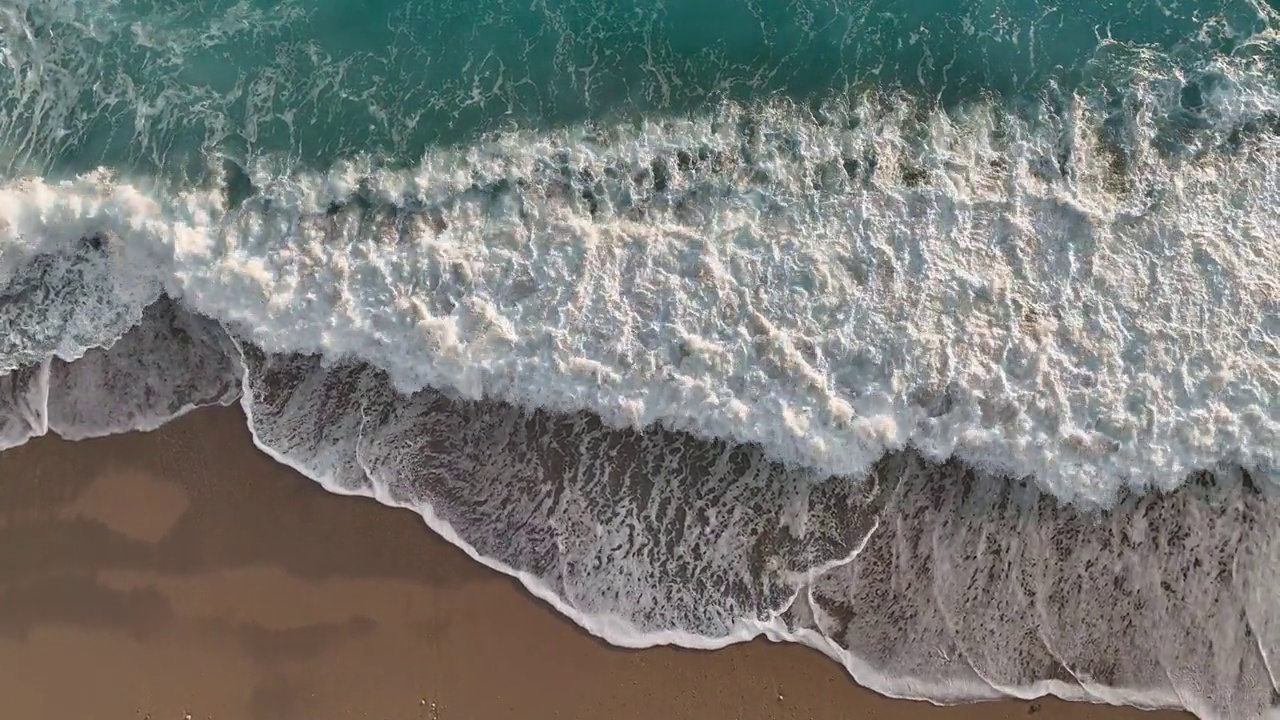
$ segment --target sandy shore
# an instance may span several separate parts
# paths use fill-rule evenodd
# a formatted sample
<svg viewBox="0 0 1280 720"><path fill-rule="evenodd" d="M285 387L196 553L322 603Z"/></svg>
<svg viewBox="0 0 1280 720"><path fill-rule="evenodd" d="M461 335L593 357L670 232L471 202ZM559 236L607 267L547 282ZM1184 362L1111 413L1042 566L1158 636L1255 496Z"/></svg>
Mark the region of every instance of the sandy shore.
<svg viewBox="0 0 1280 720"><path fill-rule="evenodd" d="M47 437L0 455L0 688L5 718L304 720L360 718L431 720L541 719L752 720L767 718L943 719L1066 718L1165 720L1189 715L1076 705L1049 700L945 708L883 698L854 685L838 666L812 650L760 641L712 653L667 649L625 651L602 644L524 592L517 584L478 565L432 534L417 516L366 500L333 496L255 450L237 408L197 411L157 432L73 443Z"/></svg>

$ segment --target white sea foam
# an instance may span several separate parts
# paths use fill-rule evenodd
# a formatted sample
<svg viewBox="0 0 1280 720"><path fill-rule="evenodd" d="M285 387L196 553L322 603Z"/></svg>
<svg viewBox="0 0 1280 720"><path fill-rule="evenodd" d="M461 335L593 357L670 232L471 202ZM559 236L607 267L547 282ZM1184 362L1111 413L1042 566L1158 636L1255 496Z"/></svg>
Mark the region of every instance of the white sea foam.
<svg viewBox="0 0 1280 720"><path fill-rule="evenodd" d="M22 368L0 376L0 451L21 445L31 438L45 434L48 430L47 410L48 392L48 362Z"/></svg>
<svg viewBox="0 0 1280 720"><path fill-rule="evenodd" d="M761 636L813 646L842 664L858 682L888 695L950 703L1009 695L1029 698L1048 693L1071 699L1151 707L1183 707L1211 719L1275 717L1275 675L1268 662L1280 646L1280 609L1275 594L1280 495L1238 473L1222 472L1212 485L1188 485L1169 495L1130 496L1099 516L1056 502L1031 483L995 478L954 463L934 465L913 452L887 456L860 482L820 478L767 460L758 449L701 441L683 433L614 431L590 415L532 414L502 403L453 400L432 389L408 395L396 393L386 373L359 362L327 363L319 356L269 355L162 300L118 343L68 364L48 363L0 379L20 397L25 426L89 435L151 427L184 411L181 393L208 405L240 395L255 441L267 453L340 494L362 495L419 513L429 526L477 560L518 579L533 593L593 633L617 645L715 648Z"/></svg>
<svg viewBox="0 0 1280 720"><path fill-rule="evenodd" d="M1237 471L1221 471L1210 486L1195 482L1167 495L1130 496L1098 515L1055 501L1029 482L997 478L956 463L936 465L911 452L882 457L865 479L825 478L771 461L757 448L710 442L658 428L640 432L611 429L593 415L531 413L501 402L457 400L430 389L407 395L396 391L387 373L360 361L268 353L163 299L143 313L141 323L109 348L90 350L74 362L50 361L1 377L5 412L27 436L49 429L79 437L153 427L197 404L226 403L239 393L258 447L334 492L363 495L419 513L433 529L483 563L513 576L575 622L614 644L636 647L663 644L712 649L761 635L811 645L841 663L861 684L892 696L947 702L1053 693L1064 698L1150 707L1184 707L1209 720L1276 717L1276 677L1268 662L1280 648L1280 607L1275 597L1280 495Z"/></svg>
<svg viewBox="0 0 1280 720"><path fill-rule="evenodd" d="M1190 710L1207 719L1278 717L1276 679L1268 660L1280 647L1280 605L1274 596L1280 496L1238 472L1221 472L1213 484L1133 497L1097 515L1054 501L1031 483L995 478L954 463L938 466L911 452L888 456L860 483L818 479L768 461L755 449L699 441L683 433L612 431L590 416L533 415L500 403L452 400L431 389L405 396L394 391L385 373L359 363L325 364L315 356L269 356L245 344L243 404L259 447L337 493L363 495L420 513L433 529L483 563L513 576L568 617L613 644L636 647L664 644L710 649L760 636L812 645L841 663L862 684L892 696L951 703L1005 696L1029 698L1051 693L1067 699Z"/></svg>
<svg viewBox="0 0 1280 720"><path fill-rule="evenodd" d="M233 346L217 323L178 309L165 297L148 308L139 324L108 348L90 350L73 362L53 361L48 372L47 427L66 439L74 440L135 431L151 431L197 407L233 404L239 397L239 366Z"/></svg>
<svg viewBox="0 0 1280 720"><path fill-rule="evenodd" d="M0 376L0 450L11 448L52 430L65 439L76 440L128 432L153 430L196 408L215 404L228 405L239 399L241 372L235 347L217 323L183 310L164 297L145 310L138 324L106 348L88 349L71 362L50 358Z"/></svg>
<svg viewBox="0 0 1280 720"><path fill-rule="evenodd" d="M1056 114L1036 107L1014 117L991 105L921 117L918 105L870 100L813 114L782 104L748 109L727 105L704 117L619 127L501 134L470 148L432 151L412 173L352 165L321 176L257 177L258 195L230 210L220 190L175 190L97 174L59 183L27 178L0 190L0 286L7 283L5 369L54 355L68 359L120 336L162 290L268 350L361 358L389 372L400 392L429 387L563 412L587 409L617 428L652 424L762 446L770 456L823 473L861 477L883 453L911 445L937 461L953 456L992 471L1034 478L1062 498L1105 502L1122 486L1171 488L1191 471L1234 462L1275 480L1280 442L1280 146L1273 135L1249 130L1280 107L1271 86L1224 65L1231 89L1205 93L1210 129L1188 127L1174 111L1181 82L1155 74L1140 85L1136 109L1118 120L1081 97ZM1175 131L1184 133L1176 152L1162 146Z"/></svg>

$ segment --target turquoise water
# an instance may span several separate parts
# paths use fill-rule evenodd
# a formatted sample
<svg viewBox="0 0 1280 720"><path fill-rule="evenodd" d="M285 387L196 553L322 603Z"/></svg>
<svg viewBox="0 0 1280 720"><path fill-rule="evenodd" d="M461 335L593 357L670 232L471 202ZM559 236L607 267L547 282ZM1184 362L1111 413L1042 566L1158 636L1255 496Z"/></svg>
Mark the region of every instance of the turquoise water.
<svg viewBox="0 0 1280 720"><path fill-rule="evenodd" d="M0 0L0 451L51 431L72 439L152 429L196 407L239 402L259 448L336 493L362 495L419 513L431 528L612 644L711 648L763 636L817 648L877 692L946 703L1014 695L1185 709L1212 720L1280 717L1280 209L1280 15L1257 0L703 1L250 2Z"/></svg>
<svg viewBox="0 0 1280 720"><path fill-rule="evenodd" d="M40 0L4 4L4 63L10 73L0 84L9 168L80 172L99 164L135 171L193 174L213 152L243 163L263 153L322 168L355 153L374 153L402 163L415 161L432 144L468 142L482 132L514 126L537 127L685 114L727 98L747 103L778 94L811 106L896 88L945 106L993 94L1011 101L1070 95L1079 86L1121 86L1147 63L1182 74L1193 84L1214 54L1228 53L1268 26L1268 12L1254 0L1094 0L1064 4L1032 0L971 2L856 0L847 2L710 0L695 2L411 2L171 2Z"/></svg>

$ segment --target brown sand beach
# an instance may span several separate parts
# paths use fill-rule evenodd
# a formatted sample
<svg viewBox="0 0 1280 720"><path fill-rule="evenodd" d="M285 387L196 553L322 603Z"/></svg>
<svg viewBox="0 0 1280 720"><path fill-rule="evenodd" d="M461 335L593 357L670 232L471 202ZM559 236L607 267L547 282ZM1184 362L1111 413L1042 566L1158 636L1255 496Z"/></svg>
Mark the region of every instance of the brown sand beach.
<svg viewBox="0 0 1280 720"><path fill-rule="evenodd" d="M253 445L238 409L204 409L153 432L71 443L50 436L0 454L0 716L3 720L63 719L378 720L635 719L757 720L767 718L942 719L1071 718L1166 720L1190 715L1063 703L1048 699L940 708L924 703L886 699L855 685L838 665L808 648L758 641L710 653L663 648L636 651L613 648L590 636L524 591L516 582L482 567L429 531L418 516L361 499L334 496L262 454Z"/></svg>

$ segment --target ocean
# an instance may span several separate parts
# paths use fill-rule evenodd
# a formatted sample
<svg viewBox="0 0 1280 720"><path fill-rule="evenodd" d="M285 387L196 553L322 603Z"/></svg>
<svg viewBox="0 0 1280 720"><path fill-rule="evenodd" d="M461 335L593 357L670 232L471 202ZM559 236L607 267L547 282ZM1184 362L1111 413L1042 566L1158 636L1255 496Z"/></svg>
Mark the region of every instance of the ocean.
<svg viewBox="0 0 1280 720"><path fill-rule="evenodd" d="M241 404L260 449L332 490L418 511L431 528L611 644L715 648L759 636L814 646L879 693L942 703L1051 693L1069 699L1189 710L1205 719L1280 717L1280 190L1280 5L1254 0L693 0L440 2L436 0L0 0L0 450L51 431L71 439L153 429L198 406Z"/></svg>

